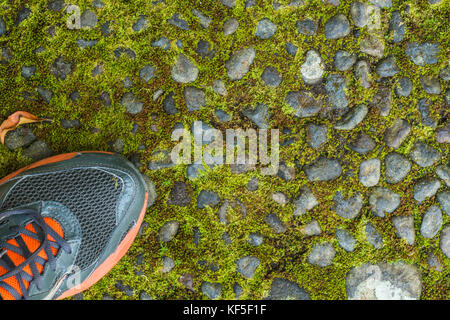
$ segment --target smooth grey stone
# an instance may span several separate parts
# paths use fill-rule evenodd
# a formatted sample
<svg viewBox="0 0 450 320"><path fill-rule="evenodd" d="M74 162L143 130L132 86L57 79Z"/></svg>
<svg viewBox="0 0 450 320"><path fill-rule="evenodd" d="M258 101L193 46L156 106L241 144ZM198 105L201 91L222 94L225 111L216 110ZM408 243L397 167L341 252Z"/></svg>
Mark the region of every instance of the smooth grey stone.
<svg viewBox="0 0 450 320"><path fill-rule="evenodd" d="M5 137L5 146L10 150L15 150L19 148L25 147L29 145L36 140L36 137L32 131L32 130L26 127L19 127L15 129L8 132Z"/></svg>
<svg viewBox="0 0 450 320"><path fill-rule="evenodd" d="M423 75L418 79L420 79L420 83L422 88L426 93L434 95L438 95L441 93L441 89L439 79L432 76Z"/></svg>
<svg viewBox="0 0 450 320"><path fill-rule="evenodd" d="M188 111L195 111L201 108L205 105L205 95L204 91L198 88L189 86L184 88L184 96L186 104Z"/></svg>
<svg viewBox="0 0 450 320"><path fill-rule="evenodd" d="M147 17L144 15L140 15L137 21L133 24L132 28L134 32L138 32L146 28L147 24L148 24Z"/></svg>
<svg viewBox="0 0 450 320"><path fill-rule="evenodd" d="M406 97L410 95L412 91L413 87L412 81L410 79L406 77L403 77L399 79L397 84L394 89L397 95L401 97Z"/></svg>
<svg viewBox="0 0 450 320"><path fill-rule="evenodd" d="M25 157L29 158L33 161L38 161L49 157L53 155L53 152L47 144L47 143L41 140L36 140L30 145L26 148L22 150L22 155Z"/></svg>
<svg viewBox="0 0 450 320"><path fill-rule="evenodd" d="M97 16L93 11L89 10L87 10L82 13L80 19L82 29L83 28L88 28L90 29L95 28L96 24L97 26L98 20Z"/></svg>
<svg viewBox="0 0 450 320"><path fill-rule="evenodd" d="M258 22L257 29L255 35L257 37L261 39L267 39L272 38L276 31L277 31L277 27L271 20L267 18L263 18Z"/></svg>
<svg viewBox="0 0 450 320"><path fill-rule="evenodd" d="M254 59L256 54L255 50L251 47L247 48L241 49L233 53L229 59L225 64L226 69L228 77L233 81L242 79L249 71Z"/></svg>
<svg viewBox="0 0 450 320"><path fill-rule="evenodd" d="M430 269L434 270L438 272L441 272L443 269L442 265L439 258L436 256L433 250L430 250L427 260L427 263Z"/></svg>
<svg viewBox="0 0 450 320"><path fill-rule="evenodd" d="M202 40L200 40L197 45L196 53L203 58L206 58L213 59L216 52L216 50L211 49L211 45L208 41Z"/></svg>
<svg viewBox="0 0 450 320"><path fill-rule="evenodd" d="M425 42L423 43L412 42L407 44L405 49L405 53L413 63L420 66L424 66L427 64L434 64L438 62L441 51L438 43Z"/></svg>
<svg viewBox="0 0 450 320"><path fill-rule="evenodd" d="M312 210L317 204L318 206L318 202L315 196L309 187L305 185L305 186L301 187L298 194L296 199L293 202L295 206L294 212L294 216L304 215L307 211Z"/></svg>
<svg viewBox="0 0 450 320"><path fill-rule="evenodd" d="M313 123L308 123L307 125L308 135L308 139L307 139L309 144L313 149L317 149L319 148L327 142L327 137L328 127L325 125L317 125Z"/></svg>
<svg viewBox="0 0 450 320"><path fill-rule="evenodd" d="M111 105L111 101L110 94L107 92L105 91L101 93L99 97L100 100L103 104L104 105L108 107L112 106Z"/></svg>
<svg viewBox="0 0 450 320"><path fill-rule="evenodd" d="M363 205L363 197L359 193L349 198L345 199L341 193L337 191L333 198L335 204L332 208L337 214L343 218L348 219L353 219L357 217L361 210Z"/></svg>
<svg viewBox="0 0 450 320"><path fill-rule="evenodd" d="M333 109L344 109L348 106L348 102L345 91L346 89L346 82L345 78L340 75L336 74L330 74L327 78L325 86L325 89L328 95L328 102Z"/></svg>
<svg viewBox="0 0 450 320"><path fill-rule="evenodd" d="M202 293L206 295L209 299L216 299L221 295L222 289L222 284L218 283L214 283L206 282L204 281L201 285L201 289Z"/></svg>
<svg viewBox="0 0 450 320"><path fill-rule="evenodd" d="M382 60L377 66L376 70L379 76L382 77L391 77L395 75L400 72L400 70L397 65L395 59L395 57L391 56Z"/></svg>
<svg viewBox="0 0 450 320"><path fill-rule="evenodd" d="M400 204L401 197L396 193L386 188L380 187L376 187L370 195L369 200L369 205L370 203L372 213L377 216L383 218L385 217L385 213L393 213L397 209Z"/></svg>
<svg viewBox="0 0 450 320"><path fill-rule="evenodd" d="M407 121L403 119L396 119L392 125L386 129L383 140L387 146L394 148L394 149L398 149L409 134L411 129L411 125Z"/></svg>
<svg viewBox="0 0 450 320"><path fill-rule="evenodd" d="M250 191L256 191L258 188L258 178L256 177L252 177L254 178L250 179L246 186L246 188Z"/></svg>
<svg viewBox="0 0 450 320"><path fill-rule="evenodd" d="M446 190L439 192L437 195L437 199L443 211L449 216L450 216L450 190Z"/></svg>
<svg viewBox="0 0 450 320"><path fill-rule="evenodd" d="M410 215L408 216L396 216L391 218L391 221L394 226L395 227L397 236L402 239L405 239L409 245L413 245L415 241L414 216Z"/></svg>
<svg viewBox="0 0 450 320"><path fill-rule="evenodd" d="M298 50L298 47L293 44L289 42L287 43L286 44L286 50L290 55L295 57L296 54Z"/></svg>
<svg viewBox="0 0 450 320"><path fill-rule="evenodd" d="M334 58L334 63L336 67L339 71L345 71L349 69L355 64L356 60L356 54L347 52L348 51L342 50L338 50L335 55Z"/></svg>
<svg viewBox="0 0 450 320"><path fill-rule="evenodd" d="M364 160L366 161L361 162L359 170L359 180L362 185L366 187L371 187L377 185L379 181L380 177L380 175L381 163L379 159L373 158L375 159Z"/></svg>
<svg viewBox="0 0 450 320"><path fill-rule="evenodd" d="M35 74L36 70L36 66L32 65L30 66L23 66L21 70L21 76L28 80L31 77Z"/></svg>
<svg viewBox="0 0 450 320"><path fill-rule="evenodd" d="M268 120L270 117L269 113L268 108L265 104L259 103L254 108L250 106L247 107L242 110L242 114L246 117L250 119L253 123L257 125L257 127L261 129L265 129L269 128L269 125Z"/></svg>
<svg viewBox="0 0 450 320"><path fill-rule="evenodd" d="M156 68L151 65L152 64L146 64L141 70L140 68L139 75L140 79L144 80L146 82L150 81L151 79L155 78L155 76Z"/></svg>
<svg viewBox="0 0 450 320"><path fill-rule="evenodd" d="M313 247L311 252L308 256L307 260L310 264L321 267L325 267L331 265L334 258L336 254L336 252L332 244L330 243L324 243L322 244L315 244Z"/></svg>
<svg viewBox="0 0 450 320"><path fill-rule="evenodd" d="M136 97L132 92L127 92L122 96L121 103L121 104L125 106L126 110L131 114L137 114L141 112L143 108L143 102L139 101Z"/></svg>
<svg viewBox="0 0 450 320"><path fill-rule="evenodd" d="M67 129L76 128L80 128L82 125L80 121L81 120L76 119L70 120L72 119L61 119L60 123L63 128Z"/></svg>
<svg viewBox="0 0 450 320"><path fill-rule="evenodd" d="M201 190L201 191L197 199L197 208L202 209L203 209L207 207L205 206L214 207L219 204L220 200L219 196L213 191Z"/></svg>
<svg viewBox="0 0 450 320"><path fill-rule="evenodd" d="M349 148L352 150L361 154L365 154L369 152L374 149L376 145L375 142L370 136L363 132L360 132L349 144Z"/></svg>
<svg viewBox="0 0 450 320"><path fill-rule="evenodd" d="M412 166L410 161L404 156L396 152L392 152L387 154L385 158L385 179L387 183L394 184L401 182L407 175L410 171Z"/></svg>
<svg viewBox="0 0 450 320"><path fill-rule="evenodd" d="M354 74L359 83L362 87L367 89L371 87L370 65L367 61L363 60L359 60L356 64L354 68Z"/></svg>
<svg viewBox="0 0 450 320"><path fill-rule="evenodd" d="M436 130L436 139L437 143L450 143L450 124L448 124L444 127L440 128ZM448 92L450 92L449 90Z"/></svg>
<svg viewBox="0 0 450 320"><path fill-rule="evenodd" d="M235 1L237 0L221 0L221 1L223 5L228 7L230 8L234 8L235 6Z"/></svg>
<svg viewBox="0 0 450 320"><path fill-rule="evenodd" d="M393 263L383 263L371 264L367 263L363 265L352 268L347 274L346 279L346 292L348 300L419 300L421 296L422 286L422 278L419 269L414 265L401 261Z"/></svg>
<svg viewBox="0 0 450 320"><path fill-rule="evenodd" d="M431 115L429 105L430 107L431 102L429 99L423 98L419 100L418 105L418 109L420 113L422 122L423 125L428 126L434 128L436 128L437 124L437 120L432 117Z"/></svg>
<svg viewBox="0 0 450 320"><path fill-rule="evenodd" d="M165 223L159 230L159 240L162 242L168 242L174 239L178 232L180 224L178 221L174 220Z"/></svg>
<svg viewBox="0 0 450 320"><path fill-rule="evenodd" d="M380 86L375 94L372 99L370 106L374 106L375 107L379 110L379 114L384 117L386 117L390 114L392 99L392 92L390 87L384 86Z"/></svg>
<svg viewBox="0 0 450 320"><path fill-rule="evenodd" d="M421 235L426 238L430 239L435 237L438 233L443 224L443 220L441 211L439 207L433 204L425 213L421 224L420 231Z"/></svg>
<svg viewBox="0 0 450 320"><path fill-rule="evenodd" d="M223 81L219 79L213 81L212 86L213 90L220 95L225 96L227 95L227 90L224 81Z"/></svg>
<svg viewBox="0 0 450 320"><path fill-rule="evenodd" d="M208 28L212 20L205 14L199 10L195 9L191 9L191 13L199 19L200 25L204 28Z"/></svg>
<svg viewBox="0 0 450 320"><path fill-rule="evenodd" d="M129 48L123 47L119 47L114 50L115 57L118 59L123 55L125 55L129 58L134 59L132 60L136 59L136 55L134 51Z"/></svg>
<svg viewBox="0 0 450 320"><path fill-rule="evenodd" d="M15 22L16 27L18 25L28 18L32 13L31 9L24 7L26 8L22 8L18 13Z"/></svg>
<svg viewBox="0 0 450 320"><path fill-rule="evenodd" d="M430 177L426 178L421 179L415 184L414 189L414 199L418 202L420 203L426 200L426 199L434 196L439 188L440 188L441 184L438 179L434 178L428 178Z"/></svg>
<svg viewBox="0 0 450 320"><path fill-rule="evenodd" d="M171 18L167 19L167 22L172 25L185 31L188 31L190 28L186 20L185 20L181 18L180 17L179 13L174 13Z"/></svg>
<svg viewBox="0 0 450 320"><path fill-rule="evenodd" d="M321 110L322 106L322 100L315 98L310 92L306 91L292 91L287 93L285 101L294 111L294 116L301 118L311 117L317 114Z"/></svg>
<svg viewBox="0 0 450 320"><path fill-rule="evenodd" d="M273 213L269 213L269 214L265 216L264 220L273 230L275 234L284 233L286 230L287 232L287 228L283 222L279 219L277 215Z"/></svg>
<svg viewBox="0 0 450 320"><path fill-rule="evenodd" d="M249 234L248 240L247 240L250 245L257 247L255 246L260 246L263 242L263 237L260 233L254 232L253 232Z"/></svg>
<svg viewBox="0 0 450 320"><path fill-rule="evenodd" d="M64 58L60 56L60 57L56 58L54 62L50 67L50 73L51 73L55 76L61 80L65 80L68 75L73 72L73 67L72 63L67 62Z"/></svg>
<svg viewBox="0 0 450 320"><path fill-rule="evenodd" d="M65 8L65 4L64 0L55 0L53 1L49 1L47 5L47 8L52 11L60 11Z"/></svg>
<svg viewBox="0 0 450 320"><path fill-rule="evenodd" d="M445 182L448 187L450 187L450 166L449 164L445 165L443 164L436 167L436 172L437 176Z"/></svg>
<svg viewBox="0 0 450 320"><path fill-rule="evenodd" d="M285 181L290 181L294 179L296 174L295 172L295 168L287 166L284 162L281 162L279 165L279 169L276 175Z"/></svg>
<svg viewBox="0 0 450 320"><path fill-rule="evenodd" d="M339 177L342 172L342 168L340 164L337 160L333 159L329 159L321 156L306 166L304 170L307 177L310 181L328 181L333 180Z"/></svg>
<svg viewBox="0 0 450 320"><path fill-rule="evenodd" d="M162 37L156 40L151 42L151 45L154 47L160 48L164 50L169 50L170 48L170 43L169 39L165 37Z"/></svg>
<svg viewBox="0 0 450 320"><path fill-rule="evenodd" d="M309 237L319 235L321 232L320 224L316 221L318 220L314 220L309 223L305 225L302 227L302 231L304 234L304 235Z"/></svg>
<svg viewBox="0 0 450 320"><path fill-rule="evenodd" d="M316 34L317 32L318 27L318 23L316 21L309 19L304 19L306 20L301 20L296 23L296 25L297 31L301 34L309 36L312 36Z"/></svg>
<svg viewBox="0 0 450 320"><path fill-rule="evenodd" d="M410 158L418 165L421 167L428 167L434 165L438 161L439 161L441 157L441 153L439 151L425 143L421 141L416 141L413 146L409 154Z"/></svg>
<svg viewBox="0 0 450 320"><path fill-rule="evenodd" d="M174 166L174 162L173 164L170 156L170 152L166 150L158 150L152 153L152 157L159 158L164 158L161 160L153 161L149 161L148 165L148 169L151 170L159 170L172 167Z"/></svg>
<svg viewBox="0 0 450 320"><path fill-rule="evenodd" d="M272 282L271 288L268 296L262 299L265 300L310 300L310 297L308 293L296 283L282 278L275 277Z"/></svg>
<svg viewBox="0 0 450 320"><path fill-rule="evenodd" d="M180 83L186 83L193 82L197 79L199 71L198 69L184 54L180 53L175 64L174 65L171 70L171 75L173 80Z"/></svg>
<svg viewBox="0 0 450 320"><path fill-rule="evenodd" d="M391 8L392 6L392 0L370 0L370 1L372 4L381 8Z"/></svg>
<svg viewBox="0 0 450 320"><path fill-rule="evenodd" d="M173 259L169 257L165 256L162 259L163 267L161 271L163 273L167 273L171 271L175 266L175 263Z"/></svg>
<svg viewBox="0 0 450 320"><path fill-rule="evenodd" d="M224 36L228 36L234 34L237 30L239 26L239 22L234 18L228 18L223 25L223 32Z"/></svg>
<svg viewBox="0 0 450 320"><path fill-rule="evenodd" d="M447 66L440 70L439 75L442 80L446 81L450 81L450 65L447 65Z"/></svg>
<svg viewBox="0 0 450 320"><path fill-rule="evenodd" d="M41 86L40 86L36 89L40 97L41 97L48 103L50 103L52 96L53 98L53 93L52 91Z"/></svg>
<svg viewBox="0 0 450 320"><path fill-rule="evenodd" d="M253 278L254 274L256 270L260 264L260 260L256 257L252 256L245 256L236 261L235 260L236 266L236 271L242 275L246 278Z"/></svg>
<svg viewBox="0 0 450 320"><path fill-rule="evenodd" d="M373 246L376 248L374 249L380 249L383 245L383 240L381 235L380 234L372 224L373 223L369 222L366 225L365 229L366 237L367 241Z"/></svg>
<svg viewBox="0 0 450 320"><path fill-rule="evenodd" d="M349 252L353 252L356 245L356 241L354 237L352 236L350 232L344 229L337 228L335 229L336 237L340 246L345 250Z"/></svg>
<svg viewBox="0 0 450 320"><path fill-rule="evenodd" d="M163 101L163 108L164 110L167 114L172 115L178 113L179 111L176 105L174 98L174 94L173 92L169 92L166 96Z"/></svg>
<svg viewBox="0 0 450 320"><path fill-rule="evenodd" d="M215 112L215 114L220 121L223 122L229 122L227 121L231 120L231 116L222 110L218 109L216 109Z"/></svg>
<svg viewBox="0 0 450 320"><path fill-rule="evenodd" d="M335 129L342 130L353 130L357 125L363 121L366 116L368 112L368 108L367 106L363 104L359 104L358 106L352 108L343 116L338 120L334 126Z"/></svg>
<svg viewBox="0 0 450 320"><path fill-rule="evenodd" d="M440 247L444 255L448 258L450 258L450 225L446 225L442 231L441 230L440 239Z"/></svg>
<svg viewBox="0 0 450 320"><path fill-rule="evenodd" d="M360 51L369 55L378 58L378 59L383 57L384 53L385 46L384 45L384 41L381 37L372 35L368 34L370 35L363 36L363 37L360 41Z"/></svg>
<svg viewBox="0 0 450 320"><path fill-rule="evenodd" d="M328 20L325 24L325 31L324 29L326 39L337 39L345 37L350 33L350 24L346 16L340 13L339 13Z"/></svg>
<svg viewBox="0 0 450 320"><path fill-rule="evenodd" d="M263 72L261 76L261 78L267 86L276 87L277 87L281 84L282 78L281 74L273 67L267 67Z"/></svg>
<svg viewBox="0 0 450 320"><path fill-rule="evenodd" d="M233 291L235 295L235 299L239 299L243 292L243 290L241 286L237 283L234 283L233 287Z"/></svg>
<svg viewBox="0 0 450 320"><path fill-rule="evenodd" d="M394 11L391 16L390 22L389 25L389 30L392 34L394 43L398 43L402 41L404 37L405 31L405 24L403 20L399 11Z"/></svg>
<svg viewBox="0 0 450 320"><path fill-rule="evenodd" d="M321 82L324 73L325 67L321 57L319 53L315 50L309 50L306 54L304 62L301 66L300 71L302 78L305 83L309 85L313 85Z"/></svg>

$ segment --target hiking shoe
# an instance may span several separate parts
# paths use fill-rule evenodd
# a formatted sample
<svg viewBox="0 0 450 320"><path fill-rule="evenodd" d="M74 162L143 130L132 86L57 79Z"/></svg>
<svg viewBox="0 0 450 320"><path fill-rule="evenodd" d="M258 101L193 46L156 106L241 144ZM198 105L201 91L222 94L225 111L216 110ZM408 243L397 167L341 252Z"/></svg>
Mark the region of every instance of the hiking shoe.
<svg viewBox="0 0 450 320"><path fill-rule="evenodd" d="M147 205L148 190L140 173L129 161L119 155L101 152L83 152L58 155L38 162L9 175L0 181L0 299L60 299L74 295L86 289L95 283L109 271L127 251L135 237L143 220Z"/></svg>

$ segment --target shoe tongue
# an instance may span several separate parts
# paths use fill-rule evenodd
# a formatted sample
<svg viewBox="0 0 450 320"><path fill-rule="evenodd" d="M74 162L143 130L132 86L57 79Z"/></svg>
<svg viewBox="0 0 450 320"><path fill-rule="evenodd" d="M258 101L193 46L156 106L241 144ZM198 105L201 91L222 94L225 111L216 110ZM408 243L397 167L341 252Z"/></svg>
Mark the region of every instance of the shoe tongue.
<svg viewBox="0 0 450 320"><path fill-rule="evenodd" d="M40 213L41 207L41 203L32 203L27 205L14 208L3 211L0 211L0 244L7 241L12 238L20 234L20 229L25 226L32 222L32 218L29 213L9 214L7 213L21 210L30 209L36 212Z"/></svg>

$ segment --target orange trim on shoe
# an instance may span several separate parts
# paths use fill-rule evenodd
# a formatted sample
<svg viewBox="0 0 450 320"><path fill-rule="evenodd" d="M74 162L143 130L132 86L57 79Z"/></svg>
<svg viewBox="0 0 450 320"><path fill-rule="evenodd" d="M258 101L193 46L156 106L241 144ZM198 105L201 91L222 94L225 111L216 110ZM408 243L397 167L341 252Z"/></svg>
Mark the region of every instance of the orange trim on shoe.
<svg viewBox="0 0 450 320"><path fill-rule="evenodd" d="M146 191L144 204L137 222L135 227L132 228L125 237L114 252L102 263L94 270L92 274L79 285L73 288L68 290L58 297L57 300L60 300L72 296L81 292L87 289L98 281L110 271L119 261L123 257L130 247L134 240L143 221L145 215L147 204L148 198L148 194Z"/></svg>
<svg viewBox="0 0 450 320"><path fill-rule="evenodd" d="M83 151L81 152L75 152L57 155L39 161L29 165L14 172L8 175L2 179L0 180L0 184L1 184L13 178L19 174L27 170L31 169L48 164L62 161L71 159L72 158L79 153L97 153L114 154L110 152L100 151Z"/></svg>

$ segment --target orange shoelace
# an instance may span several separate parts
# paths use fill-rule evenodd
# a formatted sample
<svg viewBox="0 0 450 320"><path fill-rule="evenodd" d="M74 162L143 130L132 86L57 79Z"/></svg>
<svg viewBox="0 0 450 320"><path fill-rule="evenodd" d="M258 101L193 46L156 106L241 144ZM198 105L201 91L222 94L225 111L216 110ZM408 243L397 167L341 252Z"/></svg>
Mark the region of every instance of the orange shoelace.
<svg viewBox="0 0 450 320"><path fill-rule="evenodd" d="M34 221L29 223L15 234L15 236L3 243L0 248L0 297L4 300L9 300L24 299L28 298L28 291L31 280L36 279L38 288L40 285L40 277L44 269L44 265L49 261L53 268L55 264L55 257L62 246L66 251L70 249L63 238L64 234L62 228L58 222L48 217L43 218L39 216L41 220L39 224ZM2 214L0 214L0 224L2 221Z"/></svg>

